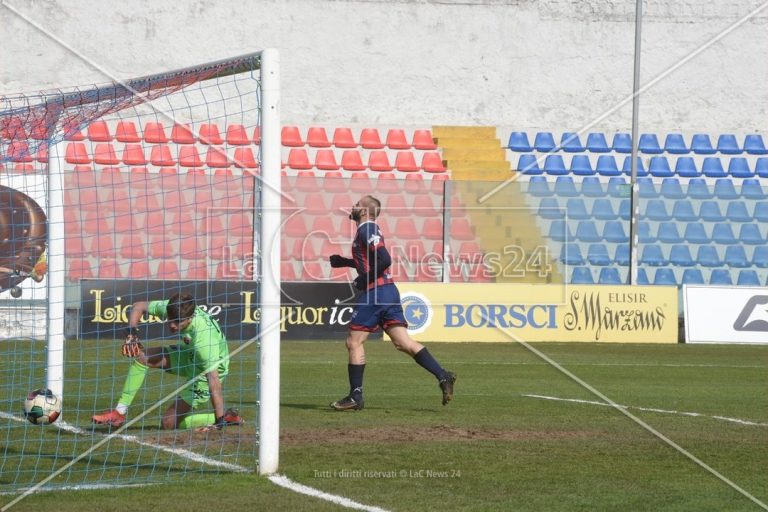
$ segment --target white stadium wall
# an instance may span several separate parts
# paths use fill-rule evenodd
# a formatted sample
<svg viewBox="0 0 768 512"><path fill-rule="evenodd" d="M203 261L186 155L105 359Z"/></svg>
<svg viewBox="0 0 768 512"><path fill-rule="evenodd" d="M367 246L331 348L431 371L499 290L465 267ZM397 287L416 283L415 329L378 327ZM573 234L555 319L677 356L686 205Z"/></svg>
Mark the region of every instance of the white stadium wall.
<svg viewBox="0 0 768 512"><path fill-rule="evenodd" d="M284 122L302 124L430 125L435 124L490 125L559 131L579 128L631 93L633 68L634 0L374 0L158 1L105 2L98 0L17 0L0 8L3 50L0 54L0 93L21 92L139 76L270 47L279 48L282 62L282 113ZM641 130L663 132L670 130L720 132L768 132L768 8L659 83L642 98ZM651 0L645 3L642 73L645 82L670 67L760 5L762 0L681 1ZM630 103L597 125L594 130L627 130L632 125ZM48 37L23 18L52 33Z"/></svg>

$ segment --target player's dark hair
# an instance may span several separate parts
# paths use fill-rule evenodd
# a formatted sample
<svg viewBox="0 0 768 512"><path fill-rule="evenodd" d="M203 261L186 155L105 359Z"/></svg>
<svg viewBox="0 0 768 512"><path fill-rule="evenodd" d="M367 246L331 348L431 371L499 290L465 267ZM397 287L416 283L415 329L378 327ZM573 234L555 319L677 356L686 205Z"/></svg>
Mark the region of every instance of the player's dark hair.
<svg viewBox="0 0 768 512"><path fill-rule="evenodd" d="M175 293L169 300L167 307L167 316L170 321L181 321L191 317L194 315L196 305L194 299L190 293Z"/></svg>
<svg viewBox="0 0 768 512"><path fill-rule="evenodd" d="M381 203L378 199L371 195L367 195L366 198L368 202L367 206L369 218L374 219L378 218L380 214L381 208Z"/></svg>

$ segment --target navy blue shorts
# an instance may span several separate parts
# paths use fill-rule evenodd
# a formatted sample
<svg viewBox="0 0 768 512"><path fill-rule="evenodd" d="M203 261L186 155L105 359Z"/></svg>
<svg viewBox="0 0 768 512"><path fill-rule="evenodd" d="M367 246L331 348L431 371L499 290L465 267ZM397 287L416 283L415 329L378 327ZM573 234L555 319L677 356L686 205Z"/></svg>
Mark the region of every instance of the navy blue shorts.
<svg viewBox="0 0 768 512"><path fill-rule="evenodd" d="M399 291L395 284L386 284L371 289L361 293L355 306L349 326L349 330L358 331L375 332L380 328L386 329L393 326L409 327L402 308Z"/></svg>

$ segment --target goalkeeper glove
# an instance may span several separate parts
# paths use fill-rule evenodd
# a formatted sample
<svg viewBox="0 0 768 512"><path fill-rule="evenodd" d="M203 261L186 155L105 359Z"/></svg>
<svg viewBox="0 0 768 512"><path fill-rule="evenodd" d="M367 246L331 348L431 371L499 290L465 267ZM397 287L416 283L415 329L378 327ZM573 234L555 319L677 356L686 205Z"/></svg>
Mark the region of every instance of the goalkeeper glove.
<svg viewBox="0 0 768 512"><path fill-rule="evenodd" d="M121 348L121 352L123 356L133 358L138 357L143 354L144 348L142 344L140 343L138 335L138 328L134 327L133 328L129 327L127 330L127 334L124 342Z"/></svg>

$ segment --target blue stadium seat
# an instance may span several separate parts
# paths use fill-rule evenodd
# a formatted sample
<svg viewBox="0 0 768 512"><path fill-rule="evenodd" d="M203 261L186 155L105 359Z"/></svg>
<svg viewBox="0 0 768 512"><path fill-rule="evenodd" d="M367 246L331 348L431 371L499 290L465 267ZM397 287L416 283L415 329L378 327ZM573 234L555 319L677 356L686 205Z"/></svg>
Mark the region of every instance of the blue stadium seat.
<svg viewBox="0 0 768 512"><path fill-rule="evenodd" d="M681 199L685 197L685 193L682 189L680 182L677 178L666 178L662 180L660 191L661 196L668 199Z"/></svg>
<svg viewBox="0 0 768 512"><path fill-rule="evenodd" d="M656 266L663 266L668 264L667 260L664 256L660 246L650 244L652 245L644 245L642 248L641 256L639 261L641 265Z"/></svg>
<svg viewBox="0 0 768 512"><path fill-rule="evenodd" d="M693 269L688 269L684 270L682 278L682 284L705 284L703 276L700 269L695 268Z"/></svg>
<svg viewBox="0 0 768 512"><path fill-rule="evenodd" d="M656 235L654 231L652 231L650 223L642 221L637 223L637 228L638 242L642 244L651 244L656 242Z"/></svg>
<svg viewBox="0 0 768 512"><path fill-rule="evenodd" d="M768 157L759 157L756 162L755 167L755 172L759 177L764 178L768 178Z"/></svg>
<svg viewBox="0 0 768 512"><path fill-rule="evenodd" d="M547 179L543 176L532 176L528 182L528 193L535 197L546 197L552 195Z"/></svg>
<svg viewBox="0 0 768 512"><path fill-rule="evenodd" d="M619 285L624 284L621 279L618 269L614 267L604 267L600 269L598 281L599 284Z"/></svg>
<svg viewBox="0 0 768 512"><path fill-rule="evenodd" d="M698 220L698 216L696 214L693 209L692 203L687 200L676 200L673 206L672 217L676 220L682 222L689 222Z"/></svg>
<svg viewBox="0 0 768 512"><path fill-rule="evenodd" d="M599 242L603 239L598 233L597 228L594 222L587 220L583 220L578 223L576 230L576 240L589 243Z"/></svg>
<svg viewBox="0 0 768 512"><path fill-rule="evenodd" d="M632 150L632 141L631 134L625 133L617 133L613 135L612 148L614 152L621 153L630 154Z"/></svg>
<svg viewBox="0 0 768 512"><path fill-rule="evenodd" d="M658 199L652 199L645 202L646 208L645 207L644 217L651 220L658 221L664 221L672 219L667 210L665 201Z"/></svg>
<svg viewBox="0 0 768 512"><path fill-rule="evenodd" d="M696 199L710 199L715 196L710 189L706 182L703 178L691 178L688 183L688 187L687 192L689 198Z"/></svg>
<svg viewBox="0 0 768 512"><path fill-rule="evenodd" d="M756 175L750 168L747 159L743 157L734 157L730 159L728 166L728 173L731 177L736 178L752 178Z"/></svg>
<svg viewBox="0 0 768 512"><path fill-rule="evenodd" d="M640 135L639 143L638 148L641 153L650 154L659 154L663 153L663 151L659 144L657 136L654 134L645 133Z"/></svg>
<svg viewBox="0 0 768 512"><path fill-rule="evenodd" d="M647 276L646 271L644 268L638 268L637 275L637 279L635 284L640 285L648 285L651 283L650 282Z"/></svg>
<svg viewBox="0 0 768 512"><path fill-rule="evenodd" d="M575 197L579 195L572 177L568 176L560 176L556 178L556 179L553 191L554 195L561 197Z"/></svg>
<svg viewBox="0 0 768 512"><path fill-rule="evenodd" d="M543 198L539 205L538 212L538 217L545 219L561 219L565 217L565 208L561 206L556 198Z"/></svg>
<svg viewBox="0 0 768 512"><path fill-rule="evenodd" d="M601 220L614 220L618 218L618 214L614 211L613 206L611 201L607 199L596 199L592 206L592 210L591 215L594 219Z"/></svg>
<svg viewBox="0 0 768 512"><path fill-rule="evenodd" d="M560 258L563 263L570 266L574 266L583 265L585 261L582 255L578 244L572 243L567 243L563 245Z"/></svg>
<svg viewBox="0 0 768 512"><path fill-rule="evenodd" d="M727 245L734 244L738 242L734 234L730 224L722 223L716 223L713 228L712 235L712 239L714 243L723 245Z"/></svg>
<svg viewBox="0 0 768 512"><path fill-rule="evenodd" d="M561 137L560 147L563 151L568 152L585 152L585 147L581 142L577 133L571 132L564 132Z"/></svg>
<svg viewBox="0 0 768 512"><path fill-rule="evenodd" d="M684 267L689 267L695 265L695 262L692 257L688 245L672 245L670 252L670 258L669 260L672 265Z"/></svg>
<svg viewBox="0 0 768 512"><path fill-rule="evenodd" d="M726 214L727 219L733 222L749 222L752 220L752 216L748 212L746 204L742 201L732 201L728 203Z"/></svg>
<svg viewBox="0 0 768 512"><path fill-rule="evenodd" d="M590 218L590 214L587 210L583 199L579 198L572 198L568 200L566 206L567 214L567 218L574 220L584 220Z"/></svg>
<svg viewBox="0 0 768 512"><path fill-rule="evenodd" d="M637 156L637 177L643 177L648 176L648 172L645 167L641 158L642 157ZM624 160L622 167L622 172L628 176L632 175L631 174L631 156L627 156Z"/></svg>
<svg viewBox="0 0 768 512"><path fill-rule="evenodd" d="M740 245L731 245L726 248L724 259L725 264L731 267L738 268L746 268L751 266L746 254L744 247Z"/></svg>
<svg viewBox="0 0 768 512"><path fill-rule="evenodd" d="M520 154L518 161L517 170L522 173L528 175L539 175L543 173L542 169L539 166L536 156L531 154Z"/></svg>
<svg viewBox="0 0 768 512"><path fill-rule="evenodd" d="M686 226L684 234L684 238L686 242L696 244L704 244L709 243L710 239L706 232L704 226L699 222L689 222Z"/></svg>
<svg viewBox="0 0 768 512"><path fill-rule="evenodd" d="M735 188L734 184L734 180L727 178L723 178L715 180L714 192L715 196L720 199L725 200L731 200L739 198L739 192Z"/></svg>
<svg viewBox="0 0 768 512"><path fill-rule="evenodd" d="M762 235L758 224L747 223L741 224L738 241L742 244L753 245L761 245L766 243L766 241Z"/></svg>
<svg viewBox="0 0 768 512"><path fill-rule="evenodd" d="M571 279L571 284L594 284L594 282L590 269L586 267L575 267L572 274Z"/></svg>
<svg viewBox="0 0 768 512"><path fill-rule="evenodd" d="M628 183L623 177L610 177L608 183L607 190L607 194L612 197L628 197L631 193Z"/></svg>
<svg viewBox="0 0 768 512"><path fill-rule="evenodd" d="M597 173L603 176L617 176L621 175L621 171L618 167L615 159L613 155L600 155L597 160L596 169Z"/></svg>
<svg viewBox="0 0 768 512"><path fill-rule="evenodd" d="M696 134L692 136L691 148L695 154L700 154L707 155L716 153L716 149L712 146L711 141L709 135L705 134Z"/></svg>
<svg viewBox="0 0 768 512"><path fill-rule="evenodd" d="M719 267L723 265L723 263L719 256L715 247L711 245L703 245L698 248L696 260L697 264L706 267Z"/></svg>
<svg viewBox="0 0 768 512"><path fill-rule="evenodd" d="M547 155L544 162L543 169L546 174L556 176L563 176L569 174L569 173L564 164L562 156L558 154L551 155Z"/></svg>
<svg viewBox="0 0 768 512"><path fill-rule="evenodd" d="M611 259L608 253L608 251L605 245L597 243L589 244L587 260L591 265L600 266L606 266L611 263Z"/></svg>
<svg viewBox="0 0 768 512"><path fill-rule="evenodd" d="M663 178L672 177L674 174L672 170L669 165L668 159L664 156L655 156L651 157L649 165L649 172L652 176L657 177Z"/></svg>
<svg viewBox="0 0 768 512"><path fill-rule="evenodd" d="M754 220L761 222L768 222L768 202L761 201L756 203L754 208L753 215Z"/></svg>
<svg viewBox="0 0 768 512"><path fill-rule="evenodd" d="M661 222L658 227L657 235L658 241L664 243L673 244L682 243L683 239L679 233L676 222Z"/></svg>
<svg viewBox="0 0 768 512"><path fill-rule="evenodd" d="M513 131L510 135L508 143L508 148L513 151L522 152L529 152L533 150L532 146L531 146L526 132L519 132Z"/></svg>
<svg viewBox="0 0 768 512"><path fill-rule="evenodd" d="M595 170L592 168L590 160L588 156L584 155L574 155L571 160L570 167L570 172L575 175L588 176L592 176L595 174Z"/></svg>
<svg viewBox="0 0 768 512"><path fill-rule="evenodd" d="M701 172L697 168L695 161L692 157L679 157L676 162L675 167L675 172L678 176L682 177L691 178L695 178L701 176Z"/></svg>
<svg viewBox="0 0 768 512"><path fill-rule="evenodd" d="M656 285L671 285L676 286L677 282L673 270L669 268L657 268L655 274L653 284Z"/></svg>
<svg viewBox="0 0 768 512"><path fill-rule="evenodd" d="M742 153L742 149L739 145L736 138L734 134L721 134L718 139L717 145L717 149L720 153L725 154L734 155Z"/></svg>
<svg viewBox="0 0 768 512"><path fill-rule="evenodd" d="M719 178L726 177L727 175L718 157L705 157L702 166L702 172L706 177L715 178Z"/></svg>
<svg viewBox="0 0 768 512"><path fill-rule="evenodd" d="M652 178L648 177L640 177L637 179L637 183L639 191L639 198L656 198L660 196L656 189Z"/></svg>
<svg viewBox="0 0 768 512"><path fill-rule="evenodd" d="M721 222L725 220L725 216L721 212L718 202L709 200L701 201L700 207L699 214L700 219L707 222Z"/></svg>
<svg viewBox="0 0 768 512"><path fill-rule="evenodd" d="M627 243L629 239L624 229L624 224L619 221L607 221L603 228L603 237L607 242L614 243Z"/></svg>
<svg viewBox="0 0 768 512"><path fill-rule="evenodd" d="M768 150L765 145L762 136L758 134L750 134L745 136L743 148L748 154L757 155L764 155L768 154Z"/></svg>
<svg viewBox="0 0 768 512"><path fill-rule="evenodd" d="M709 283L711 285L732 285L733 283L730 273L727 269L714 269L711 273Z"/></svg>
<svg viewBox="0 0 768 512"><path fill-rule="evenodd" d="M744 179L742 182L742 186L741 193L742 197L746 199L761 200L765 199L766 195L761 184L759 179Z"/></svg>
<svg viewBox="0 0 768 512"><path fill-rule="evenodd" d="M631 214L630 199L621 199L619 206L619 218L626 221L630 220Z"/></svg>
<svg viewBox="0 0 768 512"><path fill-rule="evenodd" d="M559 242L567 242L573 239L573 237L567 224L564 220L554 220L550 225L549 232L548 236L551 240Z"/></svg>
<svg viewBox="0 0 768 512"><path fill-rule="evenodd" d="M759 246L755 247L751 261L754 266L761 268L768 268L768 246Z"/></svg>
<svg viewBox="0 0 768 512"><path fill-rule="evenodd" d="M538 132L535 136L534 147L537 151L542 152L552 152L556 147L553 135L549 132Z"/></svg>
<svg viewBox="0 0 768 512"><path fill-rule="evenodd" d="M592 197L597 198L604 197L606 194L599 179L594 176L588 176L583 179L581 185L581 194L586 197Z"/></svg>
<svg viewBox="0 0 768 512"><path fill-rule="evenodd" d="M627 243L617 245L615 250L614 261L617 265L624 266L629 266L629 244Z"/></svg>
<svg viewBox="0 0 768 512"><path fill-rule="evenodd" d="M686 154L690 152L690 150L687 146L685 142L682 134L676 133L671 133L666 135L664 146L664 151L671 154Z"/></svg>
<svg viewBox="0 0 768 512"><path fill-rule="evenodd" d="M738 275L737 284L739 286L761 286L759 278L755 270L741 270Z"/></svg>
<svg viewBox="0 0 768 512"><path fill-rule="evenodd" d="M605 153L610 152L611 149L608 147L604 133L589 133L587 139L586 146L589 151L595 153Z"/></svg>

